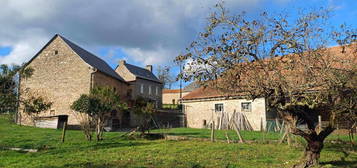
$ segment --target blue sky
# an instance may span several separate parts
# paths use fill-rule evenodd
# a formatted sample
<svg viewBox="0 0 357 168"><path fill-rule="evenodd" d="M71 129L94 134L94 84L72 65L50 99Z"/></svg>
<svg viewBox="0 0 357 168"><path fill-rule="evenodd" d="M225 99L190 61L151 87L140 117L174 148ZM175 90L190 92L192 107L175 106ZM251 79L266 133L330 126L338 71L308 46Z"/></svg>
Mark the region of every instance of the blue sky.
<svg viewBox="0 0 357 168"><path fill-rule="evenodd" d="M210 11L217 0L157 0L153 1L141 0L116 0L96 1L78 0L74 1L66 0L1 0L0 20L1 24L0 35L0 64L20 64L30 59L54 34L58 33L76 43L100 57L114 68L120 59L125 59L129 63L141 66L148 64L153 64L154 68L160 65L173 67L173 74L177 73L177 69L172 62L173 58L184 51L184 50L203 28ZM232 13L246 11L253 16L265 10L272 13L278 13L285 11L294 18L298 10L303 9L307 10L322 7L333 9L333 14L329 24L336 26L345 23L353 28L357 28L357 0L226 0L226 5ZM178 82L173 86L178 88Z"/></svg>

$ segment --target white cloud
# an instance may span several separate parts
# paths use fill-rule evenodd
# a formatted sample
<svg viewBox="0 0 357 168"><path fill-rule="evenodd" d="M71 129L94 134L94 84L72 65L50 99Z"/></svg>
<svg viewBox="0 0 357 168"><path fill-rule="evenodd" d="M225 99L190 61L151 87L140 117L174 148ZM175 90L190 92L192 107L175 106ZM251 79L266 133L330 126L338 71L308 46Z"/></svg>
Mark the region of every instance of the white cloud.
<svg viewBox="0 0 357 168"><path fill-rule="evenodd" d="M55 33L61 34L82 46L91 47L105 47L110 46L116 48L124 48L130 59L143 62L145 64L161 64L168 63L194 39L198 31L200 31L210 10L218 0L157 0L153 1L141 0L114 0L98 1L78 0L74 1L52 0L3 0L1 5L0 16L1 29L0 30L0 46L11 46L13 49L9 55L0 57L0 63L15 63L19 64L27 60L31 57L43 46L45 41L49 40ZM231 8L248 10L258 5L262 0L226 0L226 4Z"/></svg>
<svg viewBox="0 0 357 168"><path fill-rule="evenodd" d="M160 65L166 63L166 58L176 56L175 53L174 53L159 46L160 47L157 47L152 50L147 50L139 48L124 48L123 50L127 55L135 61L137 62L141 62L145 65Z"/></svg>

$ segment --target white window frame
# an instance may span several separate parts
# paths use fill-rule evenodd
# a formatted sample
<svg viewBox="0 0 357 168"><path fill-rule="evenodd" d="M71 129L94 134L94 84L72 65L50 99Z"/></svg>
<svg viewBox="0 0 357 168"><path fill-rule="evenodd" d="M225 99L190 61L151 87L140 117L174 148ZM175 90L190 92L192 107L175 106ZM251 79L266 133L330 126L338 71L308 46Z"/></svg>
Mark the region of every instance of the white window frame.
<svg viewBox="0 0 357 168"><path fill-rule="evenodd" d="M150 96L152 94L151 85L149 85L149 90L148 88L149 91L148 92Z"/></svg>
<svg viewBox="0 0 357 168"><path fill-rule="evenodd" d="M252 110L252 102L241 102L241 111L244 112L251 112ZM245 105L249 105L247 106L248 108L249 109L245 109L244 107Z"/></svg>
<svg viewBox="0 0 357 168"><path fill-rule="evenodd" d="M144 92L144 84L139 85L141 86L140 89L140 93L143 94Z"/></svg>
<svg viewBox="0 0 357 168"><path fill-rule="evenodd" d="M215 112L223 112L224 110L224 103L216 103L215 102L214 107ZM217 105L222 105L221 111L217 111L216 106Z"/></svg>
<svg viewBox="0 0 357 168"><path fill-rule="evenodd" d="M156 95L158 95L158 86L156 86Z"/></svg>

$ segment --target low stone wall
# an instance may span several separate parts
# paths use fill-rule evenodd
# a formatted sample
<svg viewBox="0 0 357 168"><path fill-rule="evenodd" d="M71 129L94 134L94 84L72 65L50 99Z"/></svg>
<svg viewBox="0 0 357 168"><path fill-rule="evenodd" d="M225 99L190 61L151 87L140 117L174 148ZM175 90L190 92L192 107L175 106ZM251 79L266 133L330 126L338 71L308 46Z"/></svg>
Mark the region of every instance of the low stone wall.
<svg viewBox="0 0 357 168"><path fill-rule="evenodd" d="M158 123L159 127L171 127L169 128L183 127L184 125L184 114L179 110L160 110L154 115L154 119L157 125Z"/></svg>

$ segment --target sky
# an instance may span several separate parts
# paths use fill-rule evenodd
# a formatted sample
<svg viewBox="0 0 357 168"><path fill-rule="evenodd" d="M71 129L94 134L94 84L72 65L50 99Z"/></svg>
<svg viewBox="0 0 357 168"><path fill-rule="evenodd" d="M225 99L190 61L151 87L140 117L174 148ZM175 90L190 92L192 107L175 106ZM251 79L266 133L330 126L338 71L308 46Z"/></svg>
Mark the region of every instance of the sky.
<svg viewBox="0 0 357 168"><path fill-rule="evenodd" d="M173 59L185 50L203 29L207 22L207 18L218 0L97 0L8 0L0 0L0 64L21 64L31 59L55 34L59 34L74 42L103 59L114 68L120 59L125 59L128 63L140 66L151 64L155 67L160 66L172 66L172 76L177 73L178 67L173 63ZM263 11L278 13L282 11L293 14L300 9L315 9L321 7L332 9L331 24L338 26L344 23L352 27L357 28L357 0L226 0L225 5L231 13L238 13L244 11L250 14L257 14ZM173 85L176 89L179 85L178 82Z"/></svg>

